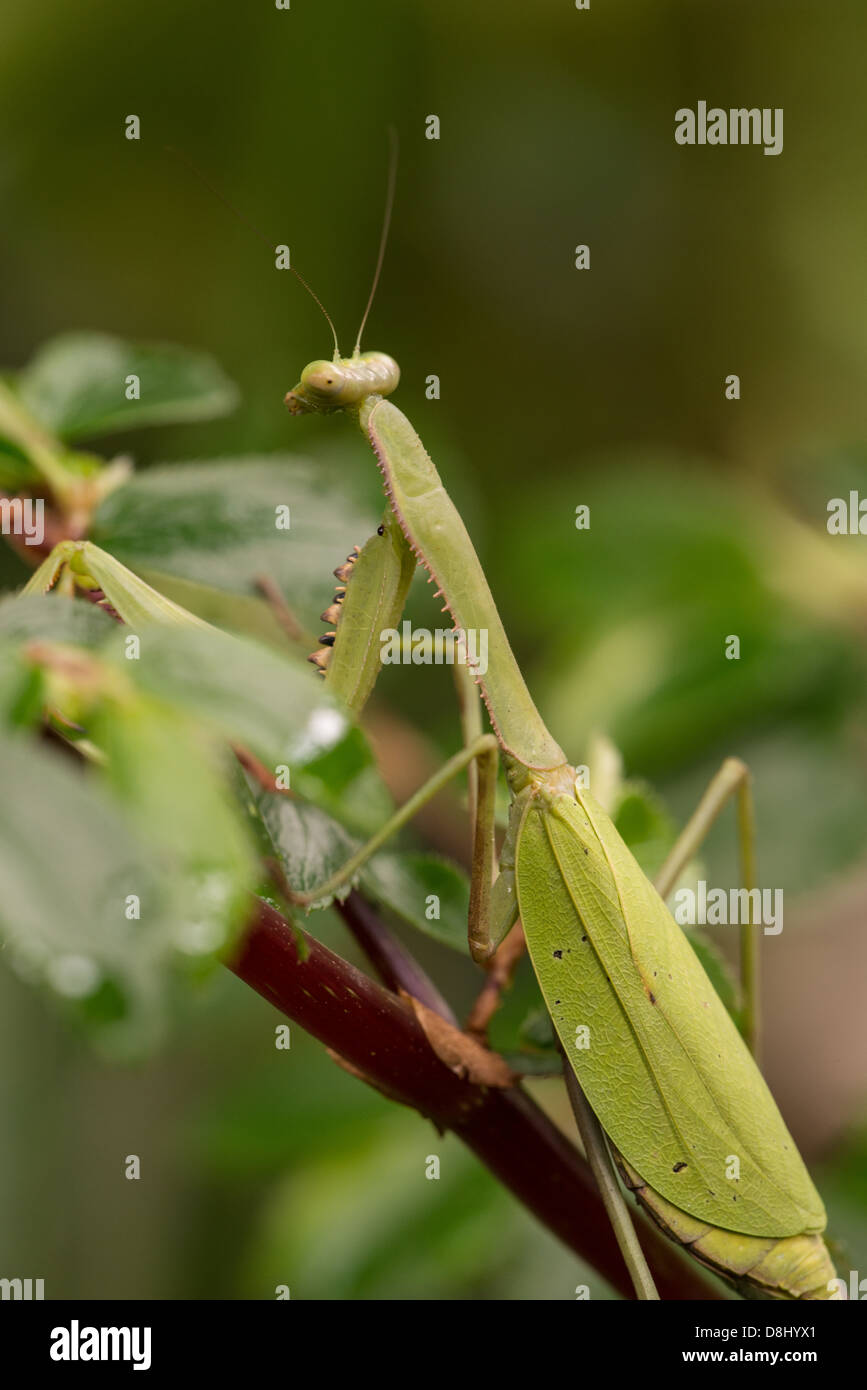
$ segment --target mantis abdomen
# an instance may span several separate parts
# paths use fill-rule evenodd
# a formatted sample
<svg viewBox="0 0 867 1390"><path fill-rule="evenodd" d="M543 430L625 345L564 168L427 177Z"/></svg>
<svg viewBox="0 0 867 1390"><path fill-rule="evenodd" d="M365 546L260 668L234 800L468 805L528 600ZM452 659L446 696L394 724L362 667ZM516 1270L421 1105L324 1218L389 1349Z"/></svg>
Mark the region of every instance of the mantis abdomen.
<svg viewBox="0 0 867 1390"><path fill-rule="evenodd" d="M666 1233L744 1291L776 1298L829 1298L834 1271L820 1234L826 1224L823 1205L759 1070L687 940L601 807L581 788L571 797L528 793L517 839L517 888L528 949L563 1050L611 1143L624 1180Z"/></svg>

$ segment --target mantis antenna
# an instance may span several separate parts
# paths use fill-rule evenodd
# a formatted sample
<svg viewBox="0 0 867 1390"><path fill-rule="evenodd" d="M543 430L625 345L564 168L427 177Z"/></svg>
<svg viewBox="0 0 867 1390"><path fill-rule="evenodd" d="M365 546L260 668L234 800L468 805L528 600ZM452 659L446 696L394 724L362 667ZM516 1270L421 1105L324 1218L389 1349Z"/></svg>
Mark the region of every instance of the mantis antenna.
<svg viewBox="0 0 867 1390"><path fill-rule="evenodd" d="M213 196L239 220L243 223L273 252L272 244L259 228L220 192L184 152L168 144L166 150L183 162ZM306 280L294 266L290 265L289 268L318 306L327 321L333 337L336 361L340 358L340 353L337 335L333 322L319 297ZM382 260L383 245L380 256L380 265ZM379 269L378 265L376 275L378 279ZM377 284L374 280L374 290Z"/></svg>
<svg viewBox="0 0 867 1390"><path fill-rule="evenodd" d="M394 126L389 126L389 159L385 207L376 266L368 299L357 335L353 355L357 357L360 352L361 340L377 289L384 259L394 202L399 146L397 133Z"/></svg>

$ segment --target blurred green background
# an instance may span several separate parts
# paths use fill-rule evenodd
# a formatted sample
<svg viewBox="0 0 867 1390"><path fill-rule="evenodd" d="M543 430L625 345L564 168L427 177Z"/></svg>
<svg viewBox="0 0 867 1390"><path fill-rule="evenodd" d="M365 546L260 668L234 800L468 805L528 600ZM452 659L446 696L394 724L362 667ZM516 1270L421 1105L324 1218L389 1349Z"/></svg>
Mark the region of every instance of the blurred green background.
<svg viewBox="0 0 867 1390"><path fill-rule="evenodd" d="M867 300L863 4L631 1L578 13L566 0L472 0L274 5L156 0L145 7L0 3L0 362L17 368L52 334L85 327L211 351L241 388L241 407L226 420L110 441L139 465L285 449L344 459L376 497L376 474L346 421L289 420L280 401L309 358L329 353L328 331L311 300L164 147L179 146L273 243L284 242L331 311L348 352L372 274L384 191L388 124L400 131L401 159L392 238L366 341L401 361L400 404L418 427L469 523L518 654L557 737L578 761L595 729L616 739L630 775L648 778L683 817L724 754L743 755L756 771L761 881L786 890L786 930L764 947L769 1079L827 1198L841 1271L867 1267L863 918L867 897L863 638L867 605L863 538L823 538L828 499L867 485ZM588 1275L458 1147L358 1085L295 1028L290 1053L274 1051L272 1012L226 972L203 996L158 1057L124 1069L96 1059L42 998L6 972L0 976L0 1275L45 1278L48 1297L271 1297L278 1283L307 1298L569 1298ZM374 723L396 786L456 741L447 671L388 670ZM785 108L785 149L777 159L754 148L678 148L673 139L675 109L697 103ZM463 963L427 944L421 955L460 1009L468 1007L477 980ZM708 880L734 880L733 831L726 820L708 847ZM123 1157L142 1156L142 1181L124 1181ZM4 551L1 577L15 586L25 571ZM442 1156L442 1181L424 1181L426 1154ZM741 636L741 661L723 660L726 635ZM574 270L576 244L591 245L591 270ZM430 600L416 592L412 614L432 624ZM124 139L124 117L141 117L141 141ZM740 374L741 401L724 399L727 374ZM591 506L590 531L575 530L575 506ZM424 139L427 115L440 116L440 141ZM328 923L328 941L351 955L338 924ZM441 399L426 400L425 378L440 377ZM539 1085L545 1102L562 1107L555 1087Z"/></svg>

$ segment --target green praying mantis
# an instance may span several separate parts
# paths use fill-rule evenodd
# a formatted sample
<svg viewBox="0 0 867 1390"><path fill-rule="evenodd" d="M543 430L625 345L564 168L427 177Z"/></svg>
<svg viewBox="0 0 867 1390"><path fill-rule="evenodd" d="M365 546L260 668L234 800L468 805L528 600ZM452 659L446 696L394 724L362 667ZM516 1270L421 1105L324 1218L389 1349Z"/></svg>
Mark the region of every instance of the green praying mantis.
<svg viewBox="0 0 867 1390"><path fill-rule="evenodd" d="M380 633L397 625L417 563L426 569L458 633L487 632L486 670L470 669L486 706L492 732L485 734L471 712L464 722L465 744L347 864L312 893L294 899L310 909L347 886L366 859L452 777L469 767L474 830L468 942L475 961L487 963L520 915L529 955L563 1052L573 1103L584 1106L591 1137L596 1115L624 1184L667 1235L749 1298L831 1299L835 1273L823 1237L825 1209L754 1059L664 900L725 800L737 796L745 880L752 879L752 815L748 770L734 758L725 762L653 885L545 725L526 686L468 532L417 432L390 399L401 375L394 359L381 352L361 352L360 342L379 277L394 188L392 169L382 241L371 293L352 357L341 357L333 324L334 356L309 363L285 399L291 414L344 412L358 422L380 470L387 505L379 530L334 572L341 584L323 618L331 626L312 659L334 693L358 713L373 689L380 665ZM507 834L496 863L493 796L501 762L511 797ZM747 929L741 942L747 990L755 992L755 934ZM593 1170L605 1175L605 1142ZM622 1198L618 1189L609 1207L615 1221Z"/></svg>

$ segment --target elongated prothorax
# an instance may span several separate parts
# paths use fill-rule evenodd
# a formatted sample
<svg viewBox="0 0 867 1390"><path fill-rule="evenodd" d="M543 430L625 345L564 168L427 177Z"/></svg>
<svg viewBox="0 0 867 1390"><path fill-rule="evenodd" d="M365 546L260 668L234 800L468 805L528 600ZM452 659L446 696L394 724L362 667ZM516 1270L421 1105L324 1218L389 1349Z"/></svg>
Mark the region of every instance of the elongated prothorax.
<svg viewBox="0 0 867 1390"><path fill-rule="evenodd" d="M432 576L456 627L466 634L487 633L488 671L476 673L496 735L505 751L529 768L544 769L563 766L567 758L547 729L531 697L510 646L481 565L459 513L444 488L435 467L410 422L391 402L374 398L364 400L358 416L380 465L389 502L413 551Z"/></svg>

